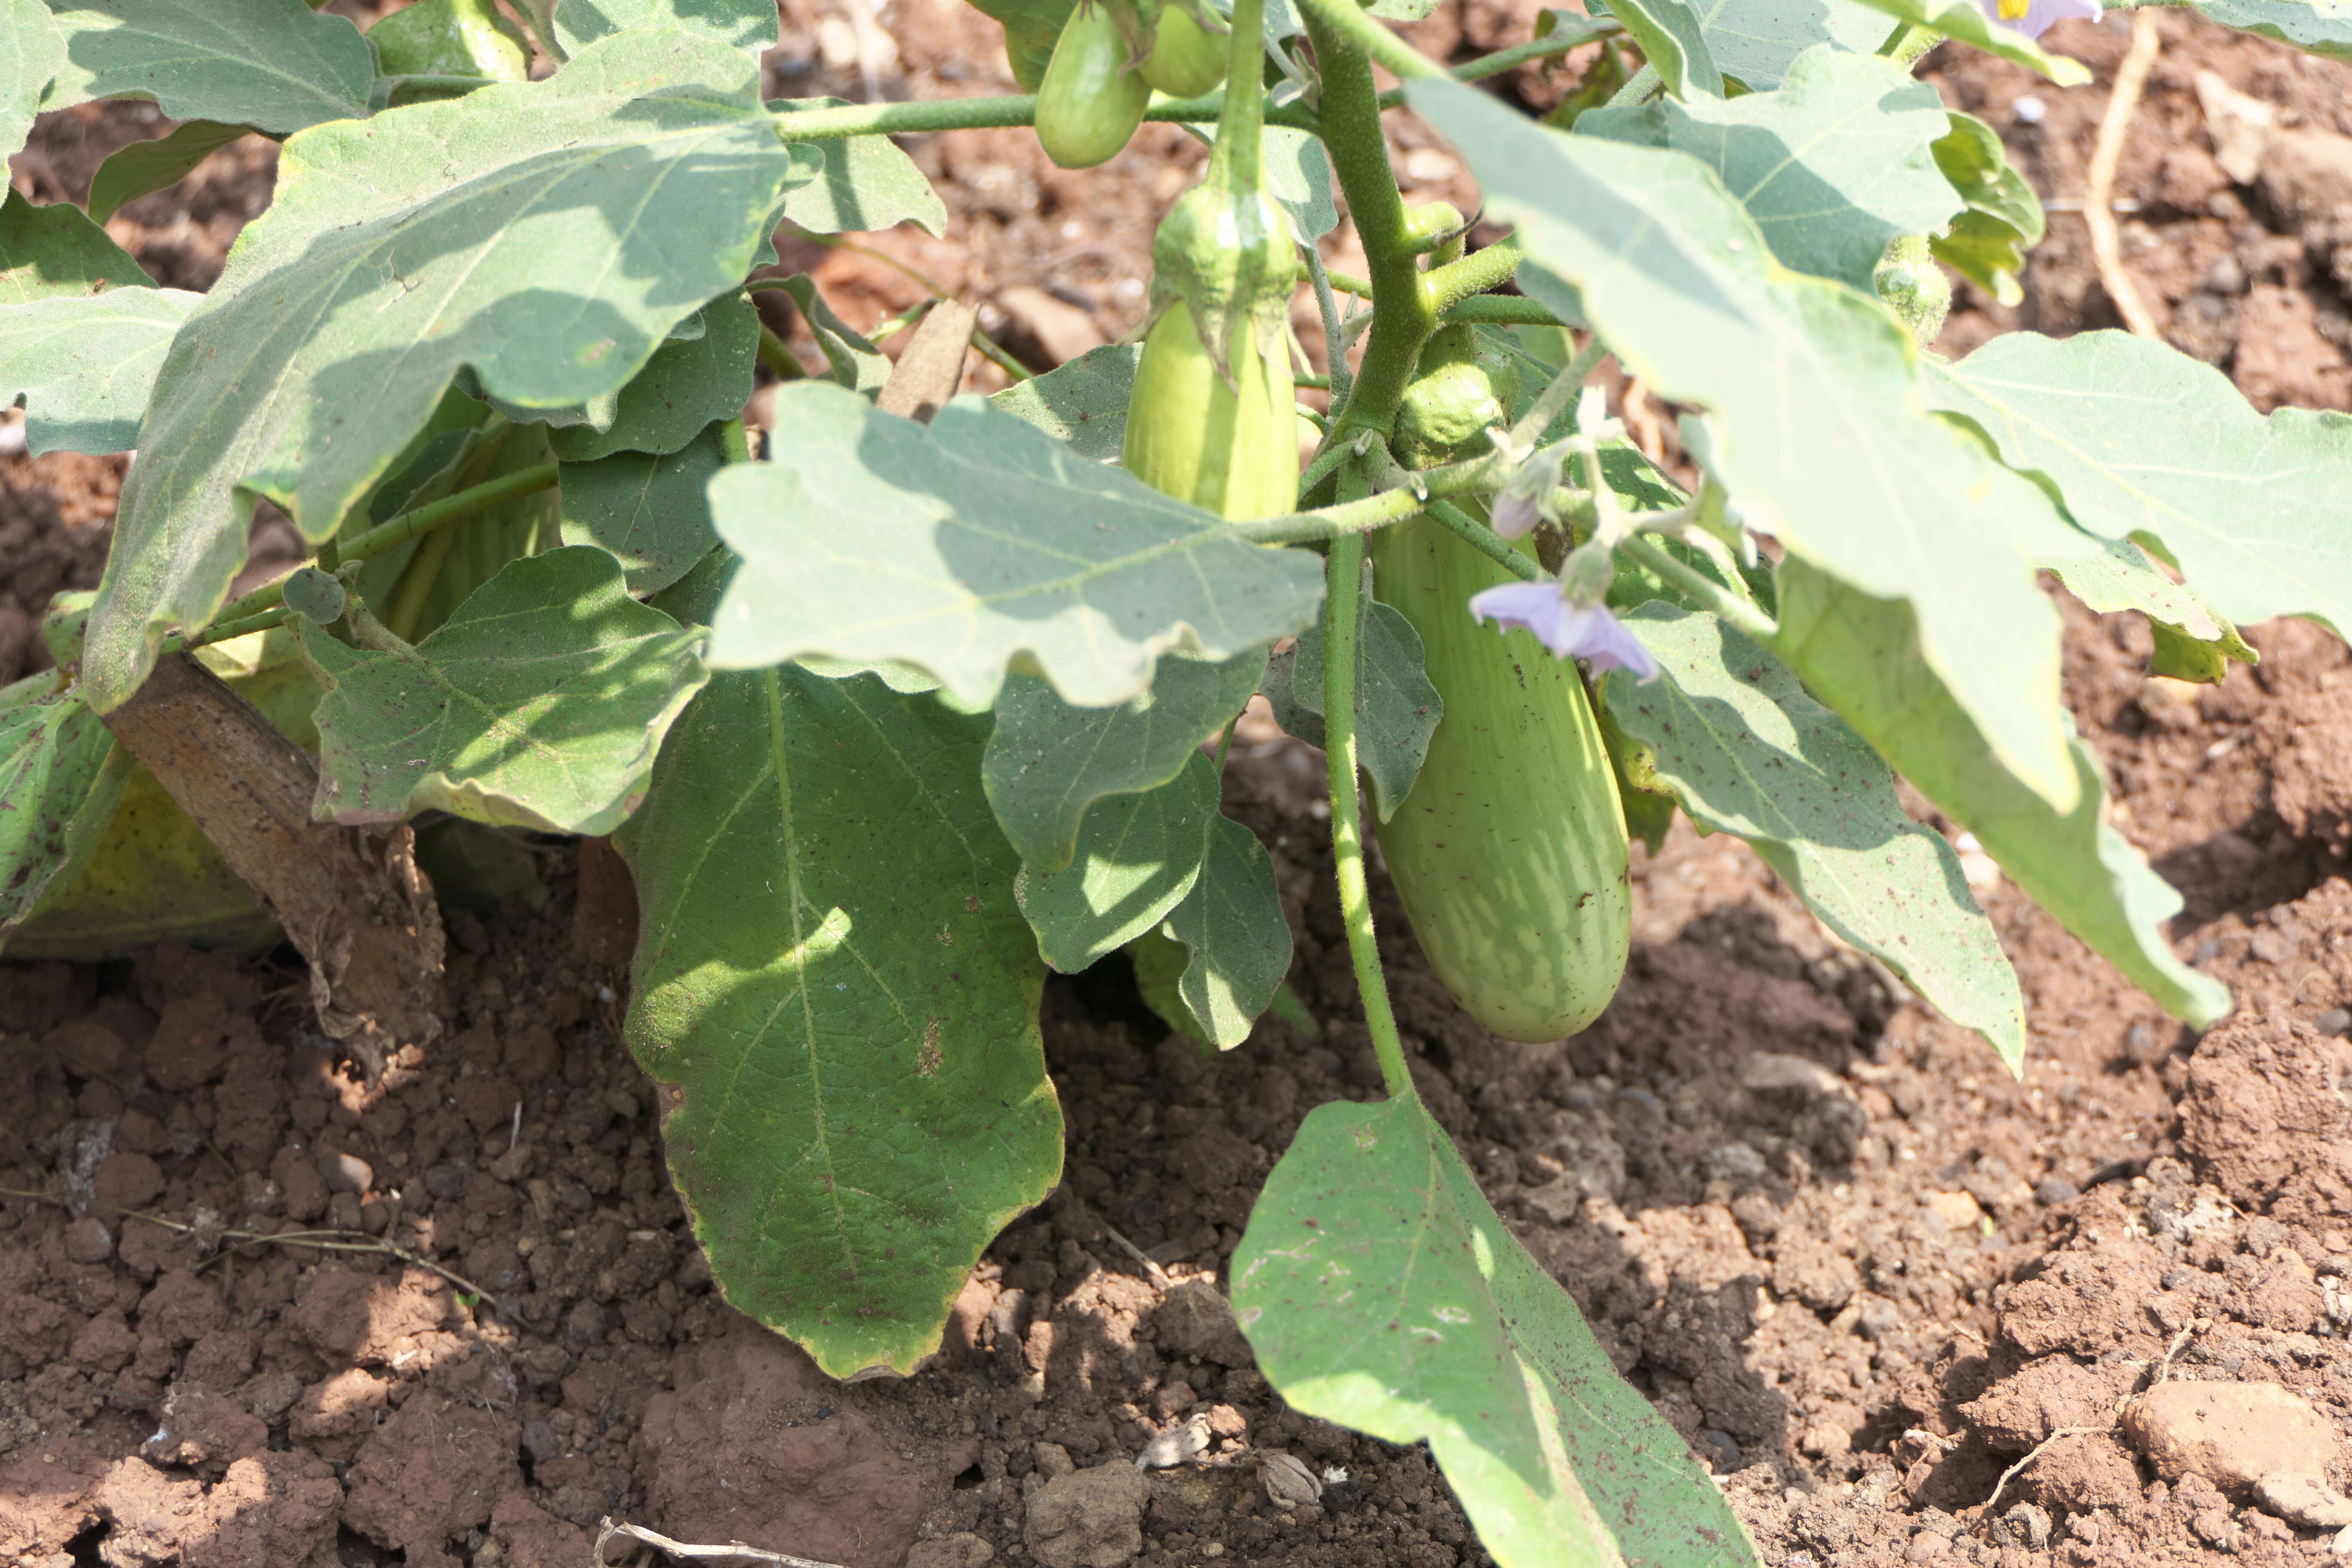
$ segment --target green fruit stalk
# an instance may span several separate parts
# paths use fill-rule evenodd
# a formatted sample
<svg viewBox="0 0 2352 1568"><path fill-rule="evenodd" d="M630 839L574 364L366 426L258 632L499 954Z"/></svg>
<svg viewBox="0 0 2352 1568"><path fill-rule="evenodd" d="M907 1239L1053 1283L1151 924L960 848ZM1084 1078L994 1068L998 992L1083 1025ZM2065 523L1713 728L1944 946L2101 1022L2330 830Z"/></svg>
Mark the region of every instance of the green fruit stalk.
<svg viewBox="0 0 2352 1568"><path fill-rule="evenodd" d="M1151 89L1181 99L1205 95L1225 79L1227 65L1226 40L1205 28L1181 0L1167 0L1158 14L1150 52L1142 64L1141 73Z"/></svg>
<svg viewBox="0 0 2352 1568"><path fill-rule="evenodd" d="M1150 99L1151 87L1139 71L1129 69L1129 45L1107 0L1080 0L1063 27L1039 88L1034 125L1041 144L1054 163L1064 168L1093 167L1108 161L1124 148L1139 126Z"/></svg>
<svg viewBox="0 0 2352 1568"><path fill-rule="evenodd" d="M1220 374L1188 307L1180 300L1169 306L1148 333L1129 402L1122 457L1123 467L1154 489L1236 521L1278 516L1294 510L1299 469L1294 376L1286 352L1266 354L1248 337L1232 346L1232 381Z"/></svg>

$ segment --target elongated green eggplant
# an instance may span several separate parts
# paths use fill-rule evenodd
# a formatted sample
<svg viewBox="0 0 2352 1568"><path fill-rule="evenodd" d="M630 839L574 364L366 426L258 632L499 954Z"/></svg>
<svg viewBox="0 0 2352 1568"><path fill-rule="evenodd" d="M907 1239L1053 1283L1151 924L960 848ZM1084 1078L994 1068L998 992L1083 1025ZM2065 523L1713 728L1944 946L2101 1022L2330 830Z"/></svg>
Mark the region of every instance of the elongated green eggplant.
<svg viewBox="0 0 2352 1568"><path fill-rule="evenodd" d="M1141 72L1126 68L1130 47L1107 0L1080 0L1063 27L1039 89L1034 127L1041 144L1053 162L1064 168L1095 167L1123 150L1140 122L1152 89Z"/></svg>
<svg viewBox="0 0 2352 1568"><path fill-rule="evenodd" d="M1141 73L1151 88L1177 98L1192 98L1207 93L1223 80L1227 70L1227 39L1205 29L1182 0L1166 0L1158 14L1151 51L1141 66Z"/></svg>
<svg viewBox="0 0 2352 1568"><path fill-rule="evenodd" d="M1294 375L1286 353L1264 353L1249 333L1238 334L1231 348L1233 383L1219 374L1185 302L1171 301L1148 333L1129 404L1121 465L1155 489L1235 521L1288 513L1295 506L1299 467Z"/></svg>
<svg viewBox="0 0 2352 1568"><path fill-rule="evenodd" d="M1465 605L1474 593L1513 578L1430 518L1374 535L1376 596L1404 613L1423 638L1427 672L1445 708L1413 789L1377 835L1387 867L1431 967L1462 1006L1492 1033L1528 1043L1559 1039L1587 1027L1606 1005L1621 979L1630 946L1628 836L1609 759L1576 665L1553 657L1527 631L1498 632L1474 621Z"/></svg>

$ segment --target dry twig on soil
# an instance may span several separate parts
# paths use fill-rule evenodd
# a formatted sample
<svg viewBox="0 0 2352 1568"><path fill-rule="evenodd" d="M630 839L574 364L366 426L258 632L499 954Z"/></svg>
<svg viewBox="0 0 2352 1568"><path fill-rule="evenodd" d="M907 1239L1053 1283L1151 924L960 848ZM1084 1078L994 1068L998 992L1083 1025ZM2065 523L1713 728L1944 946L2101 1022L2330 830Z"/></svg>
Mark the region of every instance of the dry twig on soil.
<svg viewBox="0 0 2352 1568"><path fill-rule="evenodd" d="M614 1521L608 1516L600 1521L600 1530L593 1552L598 1568L624 1568L636 1554L615 1564L605 1557L607 1542L617 1537L649 1545L673 1558L698 1561L733 1561L782 1565L785 1568L837 1568L834 1565L789 1554L754 1548L739 1542L721 1545L689 1544L678 1542L641 1526Z"/></svg>
<svg viewBox="0 0 2352 1568"><path fill-rule="evenodd" d="M2117 71L2089 165L2083 213L2088 228L2097 275L2132 333L2162 342L2162 333L2136 282L2122 262L2112 205L2113 190L2124 141L2161 45L2154 10L2141 10L2134 13L2132 42Z"/></svg>

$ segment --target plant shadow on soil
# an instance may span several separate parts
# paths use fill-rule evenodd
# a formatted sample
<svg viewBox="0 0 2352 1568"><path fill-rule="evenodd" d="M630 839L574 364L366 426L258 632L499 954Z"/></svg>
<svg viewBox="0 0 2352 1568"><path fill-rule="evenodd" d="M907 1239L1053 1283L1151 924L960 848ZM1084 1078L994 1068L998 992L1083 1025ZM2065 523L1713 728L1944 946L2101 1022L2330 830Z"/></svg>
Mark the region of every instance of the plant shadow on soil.
<svg viewBox="0 0 2352 1568"><path fill-rule="evenodd" d="M1318 1028L1272 1022L1221 1059L1167 1037L1113 965L1046 988L1047 1050L1071 1131L1063 1189L1000 1237L958 1302L940 1359L910 1380L839 1385L719 1303L660 1164L656 1098L617 1042L628 910L598 851L541 858L545 901L453 910L448 1035L363 1092L320 1047L296 970L165 950L109 966L0 964L0 1184L71 1201L0 1201L0 1564L580 1564L607 1512L693 1541L742 1540L863 1568L1236 1561L1276 1568L1486 1561L1427 1459L1287 1412L1257 1374L1216 1293L1258 1183L1313 1104L1378 1092L1330 894L1319 757L1258 731L1236 755L1226 805L1269 842L1299 948L1291 980ZM1614 1359L1712 1467L1772 1564L2278 1562L2325 1554L2326 1538L2101 1431L2054 1441L1982 1512L2003 1470L2060 1427L2103 1427L2117 1398L2152 1378L2291 1389L2320 1413L2333 1479L2352 1402L2352 1147L2338 1087L2352 1052L2352 667L2331 637L2292 622L2254 631L2265 662L2203 692L2147 680L2145 629L2069 611L2067 693L2116 786L2116 823L2186 894L2179 951L2237 988L2240 1011L2197 1041L1992 876L1980 882L2028 999L2033 1055L2022 1081L1826 937L1743 848L1680 829L1658 857L1636 851L1635 949L1623 991L1596 1027L1556 1047L1507 1047L1471 1027L1421 964L1384 882L1377 910L1418 1083L1512 1227L1576 1297ZM2352 149L2352 71L2166 14L2166 47L2123 166L2126 252L2176 339L2268 405L2352 403L2351 332L2324 235L2286 216L2294 193L2224 176L2210 153L2193 78L2208 67ZM1133 325L1150 225L1198 153L1160 127L1091 175L1048 168L1022 132L911 142L950 205L953 246L899 230L869 245L979 294L1033 359ZM43 660L30 626L53 590L94 584L121 460L0 458L0 679ZM160 281L205 288L238 226L266 204L274 147L249 138L115 223ZM2053 93L2003 62L1948 50L1928 68L1950 103L1990 119L2045 196L2076 193L2103 92ZM2076 218L2057 213L2014 310L1963 288L1944 349L2019 324L2054 333L2114 324ZM992 26L949 0L896 0L885 86L908 96L1005 90ZM16 176L39 201L77 198L107 151L164 128L147 105L91 105L47 118ZM921 291L886 260L799 241L785 250L859 326L907 307ZM857 95L856 77L796 2L772 68L779 93ZM1438 56L1520 41L1538 5L1445 4L1413 36ZM1198 1457L1067 1510L1028 1504L1064 1473L1131 1474L1130 1455L1175 1431L1201 1439ZM1455 164L1409 121L1397 132L1412 199L1475 200ZM388 1256L207 1239L325 1226L385 1239L467 1283ZM1254 1460L1280 1451L1327 1479L1314 1505L1277 1507ZM2128 33L2122 24L2053 35L2107 77ZM283 522L262 524L256 570L290 558ZM1510 89L1538 108L1559 89L1528 68Z"/></svg>

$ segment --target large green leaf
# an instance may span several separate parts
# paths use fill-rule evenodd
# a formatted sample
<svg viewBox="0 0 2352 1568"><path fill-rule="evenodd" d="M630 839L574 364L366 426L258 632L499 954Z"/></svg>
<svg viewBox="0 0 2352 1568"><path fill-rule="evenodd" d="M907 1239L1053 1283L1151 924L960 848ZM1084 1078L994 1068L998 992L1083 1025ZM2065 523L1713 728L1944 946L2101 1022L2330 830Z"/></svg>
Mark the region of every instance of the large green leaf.
<svg viewBox="0 0 2352 1568"><path fill-rule="evenodd" d="M1907 599L1920 613L1920 651L2010 770L2063 810L2074 805L2077 784L2060 713L2058 614L2038 589L2030 559L2011 536L2013 512L2051 510L2049 498L1992 460L1980 442L1926 411L1912 335L1878 302L1840 284L1786 272L1772 260L1757 228L1708 169L1685 154L1549 132L1459 83L1421 80L1408 87L1412 101L1470 157L1496 215L1516 223L1529 256L1521 285L1548 303L1576 289L1584 312L1618 357L1665 398L1707 410L1704 421L1685 421L1686 438L1755 521L1798 556L1877 597Z"/></svg>
<svg viewBox="0 0 2352 1568"><path fill-rule="evenodd" d="M1105 954L1154 930L1194 887L1201 874L1206 824L1219 810L1219 773L1213 760L1194 749L1175 779L1152 790L1105 798L1087 813L1073 861L1065 868L1048 873L1025 865L1015 884L1016 898L1048 965L1063 973L1081 971Z"/></svg>
<svg viewBox="0 0 2352 1568"><path fill-rule="evenodd" d="M2020 302L2023 295L2016 276L2022 270L2025 252L2042 240L2046 227L2041 201L2022 174L2008 163L2003 143L1989 125L1971 116L1955 111L1949 114L1949 129L1934 145L1937 165L1968 205L1945 232L1931 237L1932 252L2009 306Z"/></svg>
<svg viewBox="0 0 2352 1568"><path fill-rule="evenodd" d="M100 227L68 203L35 205L11 187L0 205L0 307L54 298L83 298L114 288L152 288L152 279Z"/></svg>
<svg viewBox="0 0 2352 1568"><path fill-rule="evenodd" d="M885 1367L905 1373L939 1346L942 1323L982 1249L1013 1215L1043 1199L1059 1177L1063 1131L1035 1019L1044 968L1011 893L1015 862L992 819L977 777L987 719L951 713L930 697L897 695L870 675L835 682L789 666L717 677L688 710L661 752L647 802L619 836L643 910L627 1035L642 1066L665 1087L667 1157L717 1279L731 1305L798 1341L830 1376Z"/></svg>
<svg viewBox="0 0 2352 1568"><path fill-rule="evenodd" d="M700 313L705 328L697 337L665 341L635 376L621 388L604 429L589 422L555 427L549 437L556 456L567 462L587 462L622 451L666 455L686 449L714 422L737 416L752 392L760 321L748 295L736 292L710 302Z"/></svg>
<svg viewBox="0 0 2352 1568"><path fill-rule="evenodd" d="M1409 794L1425 759L1430 741L1444 713L1444 699L1426 674L1423 639L1403 613L1366 595L1361 596L1356 688L1356 730L1360 764L1366 773L1378 820L1386 823ZM1264 688L1277 721L1286 732L1318 748L1325 744L1325 628L1320 620L1270 661Z"/></svg>
<svg viewBox="0 0 2352 1568"><path fill-rule="evenodd" d="M1832 42L1863 55L1874 51L1895 28L1886 18L1855 0L1701 0L1695 5L1711 57L1723 73L1755 92L1779 86L1795 58L1819 43Z"/></svg>
<svg viewBox="0 0 2352 1568"><path fill-rule="evenodd" d="M823 176L790 188L778 216L813 233L866 232L888 228L902 221L911 221L936 237L945 235L948 216L943 202L910 157L887 136L863 136L802 144L824 159ZM784 112L849 106L847 100L830 97L771 101L770 109Z"/></svg>
<svg viewBox="0 0 2352 1568"><path fill-rule="evenodd" d="M993 394L991 401L998 407L1039 427L1087 460L1117 464L1122 456L1126 413L1141 344L1118 344L1095 349L1051 371Z"/></svg>
<svg viewBox="0 0 2352 1568"><path fill-rule="evenodd" d="M774 0L562 0L554 12L554 31L564 52L577 54L601 39L630 29L671 29L698 34L723 46L749 52L754 58L779 42L779 16Z"/></svg>
<svg viewBox="0 0 2352 1568"><path fill-rule="evenodd" d="M0 689L0 947L50 891L69 886L103 836L131 773L131 764L98 717L52 673L44 673Z"/></svg>
<svg viewBox="0 0 2352 1568"><path fill-rule="evenodd" d="M218 607L243 560L253 493L274 499L310 540L329 534L428 417L462 364L508 404L553 410L583 404L628 382L677 323L740 280L788 161L756 96L756 71L747 58L674 33L622 34L542 83L490 85L460 99L393 110L364 122L320 126L288 142L272 207L245 230L219 283L181 332L167 358L124 493L83 670L93 705L110 709L137 687L166 632L201 624Z"/></svg>
<svg viewBox="0 0 2352 1568"><path fill-rule="evenodd" d="M1990 20L1979 0L1860 0L1861 4L1904 22L1923 26L2036 71L2061 87L2080 86L2092 80L2087 68L2069 57L2049 55L2023 31Z"/></svg>
<svg viewBox="0 0 2352 1568"><path fill-rule="evenodd" d="M732 465L710 484L717 529L745 563L714 623L713 663L725 668L760 667L814 653L856 661L903 661L929 671L967 705L991 703L1014 658L1029 657L1066 702L1109 707L1143 693L1162 652L1189 650L1219 661L1305 627L1323 593L1320 561L1307 552L1252 546L1210 514L1158 494L1122 471L1090 463L1019 418L970 395L949 404L926 429L826 383L793 382L775 399L776 429L790 433L768 463Z"/></svg>
<svg viewBox="0 0 2352 1568"><path fill-rule="evenodd" d="M65 40L44 0L0 0L0 158L13 157L26 143L47 87L65 60Z"/></svg>
<svg viewBox="0 0 2352 1568"><path fill-rule="evenodd" d="M1890 770L1851 727L1808 695L1788 668L1755 642L1713 617L1652 602L1624 619L1662 667L1665 679L1643 687L1622 669L1608 676L1608 710L1624 732L1648 748L1659 780L1701 826L1745 838L1839 938L1883 960L1946 1016L1979 1033L2014 1070L2021 1068L2025 1043L2022 995L1996 934L1967 887L1957 856L1943 837L1905 816Z"/></svg>
<svg viewBox="0 0 2352 1568"><path fill-rule="evenodd" d="M2005 770L1947 689L1918 655L1915 619L1908 605L1875 600L1791 560L1781 566L1778 652L1807 672L1807 684L1947 816L1971 832L2015 883L2171 1013L2202 1028L2231 1008L2227 989L2179 961L2163 933L2165 925L2183 900L2105 821L2105 786L2088 748L2072 740L2070 755L2079 778L2076 804L2062 813Z"/></svg>
<svg viewBox="0 0 2352 1568"><path fill-rule="evenodd" d="M2259 415L2221 372L2158 342L2116 331L2056 341L2031 332L2004 333L1955 365L1938 366L1927 381L1929 398L1982 428L2011 467L2047 476L2076 521L2096 535L2148 542L2178 565L2197 593L2240 625L2291 614L2315 617L2345 636L2352 630L2352 416L2293 408Z"/></svg>
<svg viewBox="0 0 2352 1568"><path fill-rule="evenodd" d="M662 737L708 677L696 653L703 635L629 597L618 562L600 549L564 547L508 564L421 644L383 648L350 646L298 618L302 654L326 690L315 715L321 739L318 815L323 819L359 824L400 820L431 808L487 824L600 837L614 830L642 800Z"/></svg>
<svg viewBox="0 0 2352 1568"><path fill-rule="evenodd" d="M1235 1312L1265 1375L1291 1407L1402 1445L1425 1440L1499 1568L1640 1564L1652 1568L1730 1568L1757 1562L1739 1522L1678 1436L1618 1373L1568 1297L1496 1216L1447 1136L1413 1095L1375 1104L1329 1103L1313 1110L1267 1181L1231 1267Z"/></svg>
<svg viewBox="0 0 2352 1568"><path fill-rule="evenodd" d="M250 133L247 126L199 120L182 123L165 137L131 143L108 157L93 176L87 205L89 218L101 225L128 202L175 184L212 153Z"/></svg>
<svg viewBox="0 0 2352 1568"><path fill-rule="evenodd" d="M25 400L26 449L37 454L58 449L105 455L132 448L155 381L174 336L203 295L176 289L124 287L85 298L57 297L0 309L0 402Z"/></svg>
<svg viewBox="0 0 2352 1568"><path fill-rule="evenodd" d="M1639 45L1645 60L1657 71L1665 92L1677 99L1723 98L1725 89L1720 71L1711 56L1697 13L1685 0L1606 0L1607 7Z"/></svg>
<svg viewBox="0 0 2352 1568"><path fill-rule="evenodd" d="M2339 59L2352 59L2352 6L2342 0L2191 0L2198 9L2215 22L2284 41L2309 52Z"/></svg>
<svg viewBox="0 0 2352 1568"><path fill-rule="evenodd" d="M1213 811L1200 825L1200 875L1184 897L1171 909L1162 929L1165 935L1182 944L1190 957L1178 984L1179 995L1208 1042L1224 1050L1245 1042L1257 1017L1267 1009L1290 966L1294 949L1268 854L1255 835L1243 825Z"/></svg>
<svg viewBox="0 0 2352 1568"><path fill-rule="evenodd" d="M1874 268L1891 238L1941 227L1959 205L1930 149L1950 128L1937 91L1889 60L1822 45L1797 58L1780 88L1727 100L1706 98L1588 112L1577 121L1576 133L1673 147L1713 168L1757 224L1778 260L1796 271L1841 279L1868 292Z"/></svg>
<svg viewBox="0 0 2352 1568"><path fill-rule="evenodd" d="M1042 679L1023 675L1010 677L995 697L995 722L982 763L982 785L1008 840L1032 873L1055 872L1071 864L1083 819L1092 804L1106 797L1150 790L1175 778L1203 742L1236 716L1256 689L1266 666L1264 653L1254 649L1217 664L1181 656L1160 658L1146 691L1118 705L1081 708L1066 703Z"/></svg>
<svg viewBox="0 0 2352 1568"><path fill-rule="evenodd" d="M562 536L567 544L595 544L620 559L631 593L654 594L678 580L718 542L710 521L706 482L728 461L721 426L715 424L682 450L666 457L628 451L587 463L564 463L562 468Z"/></svg>
<svg viewBox="0 0 2352 1568"><path fill-rule="evenodd" d="M83 0L56 6L56 21L65 37L66 57L40 108L58 109L98 98L124 97L152 100L173 120L217 120L283 135L321 122L366 116L375 73L373 53L355 26L344 17L315 12L302 0Z"/></svg>

